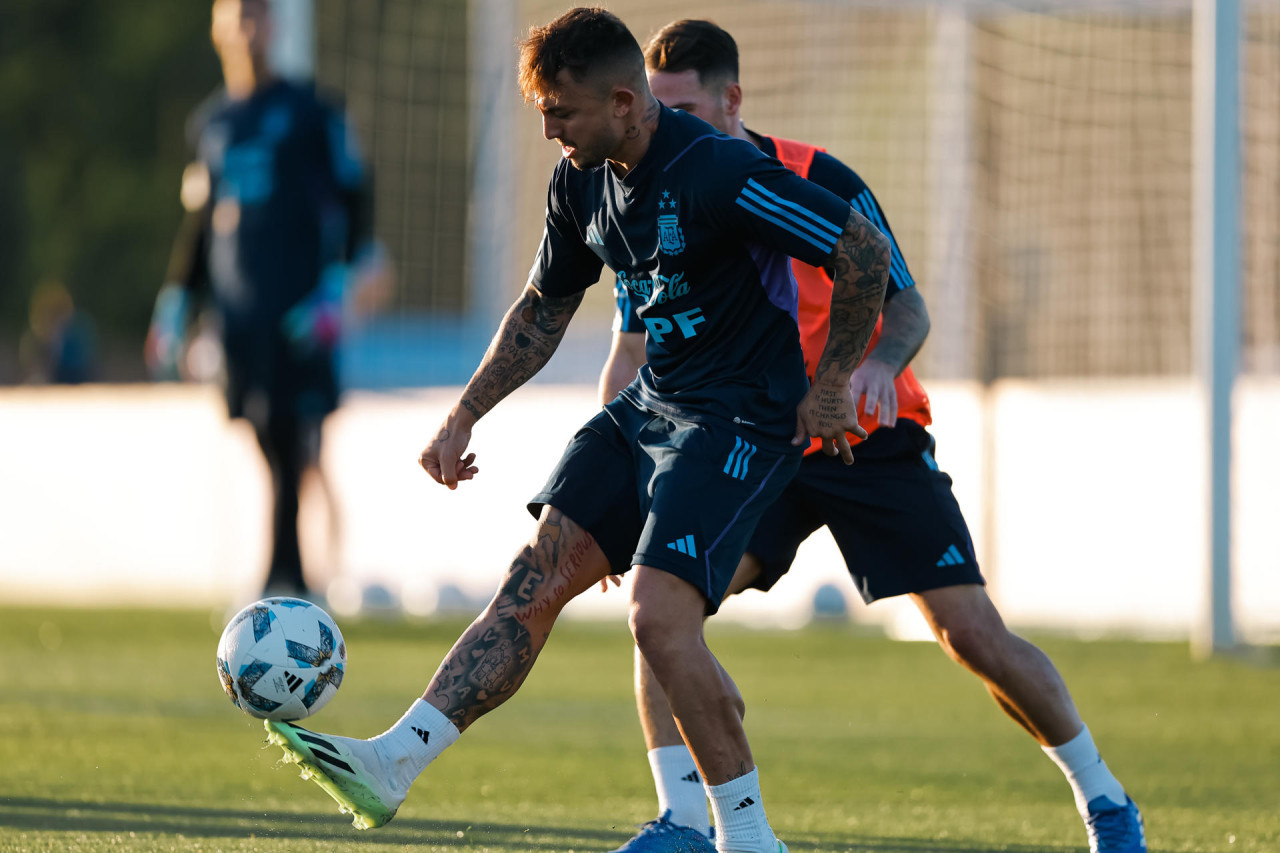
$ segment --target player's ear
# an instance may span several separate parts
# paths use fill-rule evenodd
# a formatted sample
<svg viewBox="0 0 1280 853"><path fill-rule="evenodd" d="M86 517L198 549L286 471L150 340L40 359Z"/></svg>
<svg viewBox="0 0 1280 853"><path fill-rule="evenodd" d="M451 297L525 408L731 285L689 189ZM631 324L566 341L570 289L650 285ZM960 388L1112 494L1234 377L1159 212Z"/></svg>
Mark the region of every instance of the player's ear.
<svg viewBox="0 0 1280 853"><path fill-rule="evenodd" d="M635 89L627 86L619 85L613 87L611 97L614 117L620 119L628 116L638 102L638 94Z"/></svg>
<svg viewBox="0 0 1280 853"><path fill-rule="evenodd" d="M724 89L723 94L726 115L731 118L738 118L743 98L741 84L735 81L727 84Z"/></svg>

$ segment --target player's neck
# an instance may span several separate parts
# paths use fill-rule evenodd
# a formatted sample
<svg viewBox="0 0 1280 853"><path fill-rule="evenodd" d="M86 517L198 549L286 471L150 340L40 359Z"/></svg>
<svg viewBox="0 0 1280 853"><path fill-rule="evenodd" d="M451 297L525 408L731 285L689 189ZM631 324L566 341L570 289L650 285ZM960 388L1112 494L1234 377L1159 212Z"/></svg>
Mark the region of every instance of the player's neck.
<svg viewBox="0 0 1280 853"><path fill-rule="evenodd" d="M657 130L661 113L661 105L650 95L647 102L640 112L641 118L624 133L622 142L608 160L610 167L618 178L624 177L639 164L648 150L654 134Z"/></svg>
<svg viewBox="0 0 1280 853"><path fill-rule="evenodd" d="M251 59L223 61L223 71L224 83L228 96L234 100L248 99L254 92L269 85L274 78L265 60Z"/></svg>
<svg viewBox="0 0 1280 853"><path fill-rule="evenodd" d="M747 129L741 119L736 119L733 136L747 141L751 143L759 149L763 150L762 143L762 139L757 135Z"/></svg>

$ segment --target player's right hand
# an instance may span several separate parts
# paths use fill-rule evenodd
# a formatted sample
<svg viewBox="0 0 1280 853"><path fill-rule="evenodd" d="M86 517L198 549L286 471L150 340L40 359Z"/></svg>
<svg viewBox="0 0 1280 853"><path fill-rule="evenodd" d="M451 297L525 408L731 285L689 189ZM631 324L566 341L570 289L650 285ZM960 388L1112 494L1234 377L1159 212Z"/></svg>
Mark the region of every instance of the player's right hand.
<svg viewBox="0 0 1280 853"><path fill-rule="evenodd" d="M478 471L478 467L474 466L475 453L463 455L469 443L471 432L470 428L462 425L452 413L444 422L434 438L420 454L419 464L434 480L452 490L462 481L472 479Z"/></svg>
<svg viewBox="0 0 1280 853"><path fill-rule="evenodd" d="M864 440L867 436L866 431L857 424L856 405L847 378L836 384L816 383L812 385L799 405L797 412L797 430L791 444L798 446L804 443L810 436L822 440L822 453L831 456L839 455L846 466L854 461L847 434L852 434Z"/></svg>

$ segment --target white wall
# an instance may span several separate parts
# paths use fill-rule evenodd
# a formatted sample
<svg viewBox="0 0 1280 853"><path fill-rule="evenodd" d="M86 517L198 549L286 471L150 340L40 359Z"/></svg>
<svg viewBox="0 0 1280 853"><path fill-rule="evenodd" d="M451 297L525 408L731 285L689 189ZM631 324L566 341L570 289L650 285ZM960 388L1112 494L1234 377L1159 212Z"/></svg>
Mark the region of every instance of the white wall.
<svg viewBox="0 0 1280 853"><path fill-rule="evenodd" d="M1000 384L985 403L977 385L932 383L939 463L953 476L996 602L1012 624L1184 637L1200 609L1205 587L1203 422L1189 381ZM248 429L225 421L216 391L194 386L5 390L0 393L0 602L227 604L254 597L266 554L268 501L265 473ZM477 598L487 597L511 556L533 529L523 502L538 489L574 430L596 410L592 388L535 385L518 392L479 424L472 441L481 475L452 493L430 481L415 460L458 391L450 388L400 394L353 394L327 424L324 463L339 525L334 531L317 488L305 494L306 548L315 572L428 596L446 582ZM1254 641L1280 639L1280 552L1270 538L1280 514L1279 382L1243 382L1238 392L1236 441L1235 610L1241 634ZM726 616L785 624L806 619L814 588L831 581L847 592L856 619L883 623L905 637L922 629L908 603L894 600L866 608L853 595L830 537L821 532L805 545L792 573L768 596L750 592L725 606ZM579 615L621 616L625 593L587 594L569 610ZM990 466L982 459L984 411L994 423ZM986 471L991 475L992 524L984 513Z"/></svg>

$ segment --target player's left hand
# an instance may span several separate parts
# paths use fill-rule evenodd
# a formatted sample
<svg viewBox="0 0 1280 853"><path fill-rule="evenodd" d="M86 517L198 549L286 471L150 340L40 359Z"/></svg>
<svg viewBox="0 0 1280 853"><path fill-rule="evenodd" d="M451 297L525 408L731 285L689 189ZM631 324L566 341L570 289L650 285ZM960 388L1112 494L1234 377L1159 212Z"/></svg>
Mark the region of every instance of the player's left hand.
<svg viewBox="0 0 1280 853"><path fill-rule="evenodd" d="M600 591L603 593L608 591L609 585L611 583L616 587L621 586L622 579L620 575L609 574L600 580Z"/></svg>
<svg viewBox="0 0 1280 853"><path fill-rule="evenodd" d="M823 453L830 456L839 454L846 465L853 463L853 457L846 433L865 439L867 434L857 423L856 405L849 383L843 382L837 384L815 383L809 389L797 410L797 432L791 444L798 446L806 442L809 436L821 439Z"/></svg>
<svg viewBox="0 0 1280 853"><path fill-rule="evenodd" d="M880 426L891 427L896 423L898 414L898 401L896 392L894 371L890 366L869 358L856 368L850 379L850 389L855 402L865 399L862 406L862 414L872 415L879 411L877 421Z"/></svg>

